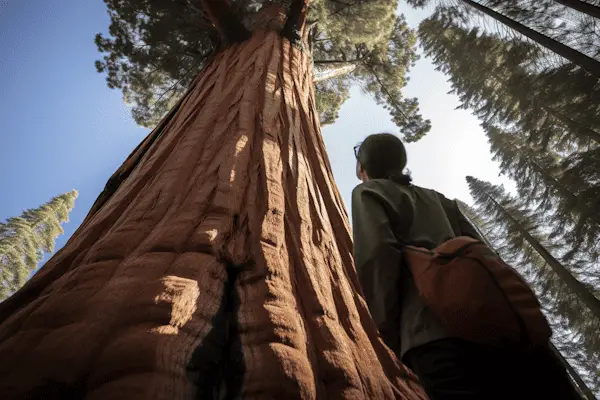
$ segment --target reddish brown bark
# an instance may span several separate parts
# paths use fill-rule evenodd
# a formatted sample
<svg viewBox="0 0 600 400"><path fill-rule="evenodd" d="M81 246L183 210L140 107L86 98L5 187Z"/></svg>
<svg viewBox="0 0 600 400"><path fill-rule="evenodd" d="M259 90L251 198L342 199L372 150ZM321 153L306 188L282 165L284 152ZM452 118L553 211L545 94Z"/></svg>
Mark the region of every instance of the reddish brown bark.
<svg viewBox="0 0 600 400"><path fill-rule="evenodd" d="M352 260L348 218L334 181L320 133L308 57L275 32L257 31L250 40L231 46L214 57L177 108L129 158L71 240L18 293L0 305L0 391L2 399L21 399L45 393L45 398L128 399L166 399L211 398L222 387L244 398L295 399L344 399L425 398L414 377L382 343L362 297Z"/></svg>

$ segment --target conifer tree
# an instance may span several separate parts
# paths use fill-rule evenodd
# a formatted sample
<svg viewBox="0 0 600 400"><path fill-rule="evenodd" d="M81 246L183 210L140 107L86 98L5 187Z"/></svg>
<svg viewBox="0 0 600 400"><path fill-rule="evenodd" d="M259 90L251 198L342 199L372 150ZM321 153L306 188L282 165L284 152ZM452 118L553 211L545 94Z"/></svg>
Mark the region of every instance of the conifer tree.
<svg viewBox="0 0 600 400"><path fill-rule="evenodd" d="M503 188L471 177L467 177L472 196L475 200L481 215L485 215L487 222L496 229L502 230L504 240L502 253L510 256L510 261L516 264L521 263L529 268L527 272L536 282L540 293L552 301L551 308L581 334L589 357L597 355L600 350L600 341L595 333L600 327L600 312L599 288L590 286L578 279L570 268L556 259L552 253L561 250L559 246L549 241L543 233L543 215L526 207L520 202L505 193Z"/></svg>
<svg viewBox="0 0 600 400"><path fill-rule="evenodd" d="M563 156L550 150L533 146L516 132L509 133L493 125L484 125L495 159L500 161L501 172L515 180L517 187L522 198L528 206L540 206L552 216L552 236L566 240L573 250L583 250L594 259L598 258L598 242L600 236L600 189L593 179L588 179L584 176L575 174L564 166L573 163L572 158L580 158L579 152L572 156Z"/></svg>
<svg viewBox="0 0 600 400"><path fill-rule="evenodd" d="M582 392L589 391L588 385L600 394L600 371L598 367L600 359L600 345L594 332L600 325L600 319L596 318L572 293L556 273L548 265L546 261L527 241L522 239L520 229L527 225L535 231L536 221L536 213L532 212L502 191L502 188L471 178L470 185L473 194L477 194L476 207L471 207L464 203L459 203L461 210L478 229L490 247L499 253L504 260L515 267L533 287L538 295L554 331L552 339L560 351L579 372L587 384L576 384ZM520 224L516 224L509 219L514 215L521 215ZM538 241L548 248L556 248L537 236ZM579 378L573 375L574 382Z"/></svg>
<svg viewBox="0 0 600 400"><path fill-rule="evenodd" d="M600 124L600 109L597 101L600 91L600 85L594 77L568 65L554 70L537 73L532 66L540 55L537 49L526 43L516 40L507 41L492 35L482 34L479 29L467 30L433 15L420 24L419 35L426 54L431 57L438 69L449 75L453 90L460 98L462 108L471 108L483 122L491 124L511 124L523 131L530 141L544 145L551 145L570 149L575 143L579 149L594 148L600 141L600 133L597 128Z"/></svg>
<svg viewBox="0 0 600 400"><path fill-rule="evenodd" d="M593 260L598 258L598 240L600 236L600 224L595 210L599 207L600 158L599 141L600 112L598 99L600 86L597 80L584 72L569 65L539 73L532 66L539 55L535 47L519 41L505 41L495 36L482 34L476 29L468 31L451 23L432 17L421 24L419 33L426 51L438 68L449 75L453 90L459 97L462 108L472 109L482 122L492 145L492 150L501 162L502 171L515 179L521 194L531 204L538 203L551 215L553 236L561 236L570 245L570 251L565 254L566 259L575 258L578 251L585 253Z"/></svg>
<svg viewBox="0 0 600 400"><path fill-rule="evenodd" d="M25 283L28 277L42 259L45 252L53 252L55 239L64 232L60 224L68 221L68 216L74 205L74 202L78 194L76 190L55 197L45 204L37 208L24 211L21 216L9 218L5 223L0 222L0 301L11 295Z"/></svg>
<svg viewBox="0 0 600 400"><path fill-rule="evenodd" d="M546 58L556 67L568 62L578 66L596 78L600 78L600 62L598 58L600 46L594 18L574 7L566 7L552 0L533 1L529 0L486 0L482 1L462 0L456 1L447 0L439 2L436 14L444 14L451 20L458 21L465 27L477 25L481 27L488 26L490 21L497 22L493 30L502 33L505 39L519 38L535 45L546 54ZM407 0L407 3L415 7L423 7L431 2L430 0Z"/></svg>
<svg viewBox="0 0 600 400"><path fill-rule="evenodd" d="M600 319L600 301L596 296L597 289L587 287L574 276L567 267L557 260L552 254L552 247L545 239L542 231L540 214L529 209L505 193L503 188L471 177L466 177L473 198L488 214L496 216L495 223L504 226L509 235L507 239L515 253L522 253L526 254L530 262L538 261L538 265L547 265L560 277L560 281L564 283L574 295L578 297L589 309L595 317Z"/></svg>

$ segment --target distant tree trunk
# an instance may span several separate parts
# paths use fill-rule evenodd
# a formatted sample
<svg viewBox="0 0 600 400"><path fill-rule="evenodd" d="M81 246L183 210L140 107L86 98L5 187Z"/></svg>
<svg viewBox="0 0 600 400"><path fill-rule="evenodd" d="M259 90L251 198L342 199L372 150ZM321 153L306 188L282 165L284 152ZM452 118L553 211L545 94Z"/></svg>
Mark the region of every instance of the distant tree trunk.
<svg viewBox="0 0 600 400"><path fill-rule="evenodd" d="M577 65L598 78L600 78L600 62L556 40L538 32L516 21L497 12L490 8L471 0L461 0L465 3L511 28L537 43Z"/></svg>
<svg viewBox="0 0 600 400"><path fill-rule="evenodd" d="M416 379L383 344L363 298L352 260L352 243L347 215L334 180L320 132L308 56L279 34L283 24L274 17L245 42L235 42L214 56L179 104L119 169L73 238L15 295L0 305L0 392L5 399L39 398L53 392L56 398L135 399L248 398L297 399L426 399Z"/></svg>
<svg viewBox="0 0 600 400"><path fill-rule="evenodd" d="M570 378L579 395L584 399L589 400L595 400L596 398L591 390L585 383L577 372L570 364L562 355L558 349L551 342L550 347L554 355L560 362L567 371Z"/></svg>
<svg viewBox="0 0 600 400"><path fill-rule="evenodd" d="M593 17L600 19L600 7L594 5L580 0L554 0L561 4Z"/></svg>
<svg viewBox="0 0 600 400"><path fill-rule="evenodd" d="M600 301L585 285L575 278L567 268L563 264L550 254L550 253L537 239L532 236L526 228L521 225L519 221L512 216L507 210L492 197L488 195L491 201L495 203L506 217L511 220L514 226L522 236L532 247L547 263L552 269L563 281L579 298L585 305L589 307L592 312L596 317L600 318Z"/></svg>
<svg viewBox="0 0 600 400"><path fill-rule="evenodd" d="M340 63L330 67L326 68L315 68L313 82L316 83L324 81L330 79L345 75L355 70L357 66L357 63L347 62L349 63Z"/></svg>

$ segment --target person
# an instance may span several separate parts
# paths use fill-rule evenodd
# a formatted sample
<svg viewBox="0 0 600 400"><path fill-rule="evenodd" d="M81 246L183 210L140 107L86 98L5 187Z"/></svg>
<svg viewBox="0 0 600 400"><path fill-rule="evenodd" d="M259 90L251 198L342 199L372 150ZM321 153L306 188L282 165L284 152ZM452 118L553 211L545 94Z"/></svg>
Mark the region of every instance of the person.
<svg viewBox="0 0 600 400"><path fill-rule="evenodd" d="M468 236L481 241L480 235L462 214L457 204L436 191L413 185L410 175L404 173L407 162L406 150L400 139L389 133L369 135L355 150L357 161L357 176L362 182L352 192L352 212L355 264L366 302L383 340L399 358L416 373L429 397L434 400L457 399L579 399L574 392L565 371L548 349L526 353L520 350L487 346L451 337L420 296L410 272L403 262L401 242L432 250L447 240L459 236Z"/></svg>

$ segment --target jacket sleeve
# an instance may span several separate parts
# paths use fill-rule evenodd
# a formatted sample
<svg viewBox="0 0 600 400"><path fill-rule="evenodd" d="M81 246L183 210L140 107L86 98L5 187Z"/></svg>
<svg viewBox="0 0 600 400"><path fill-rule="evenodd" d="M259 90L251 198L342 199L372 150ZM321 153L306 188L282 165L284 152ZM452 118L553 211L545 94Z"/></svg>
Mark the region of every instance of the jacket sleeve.
<svg viewBox="0 0 600 400"><path fill-rule="evenodd" d="M454 206L458 219L459 227L461 235L470 237L480 241L484 241L483 240L480 235L474 226L469 222L460 209L456 201L453 201Z"/></svg>
<svg viewBox="0 0 600 400"><path fill-rule="evenodd" d="M400 271L402 259L401 248L395 236L386 211L385 200L375 191L360 185L352 193L352 210L354 245L354 255L357 272L369 309L384 341L397 355L400 351Z"/></svg>

